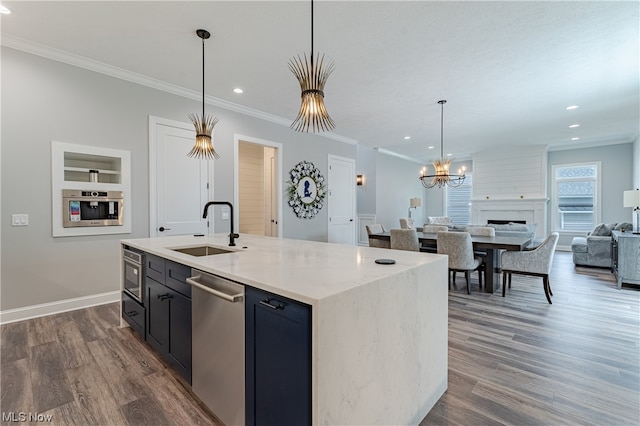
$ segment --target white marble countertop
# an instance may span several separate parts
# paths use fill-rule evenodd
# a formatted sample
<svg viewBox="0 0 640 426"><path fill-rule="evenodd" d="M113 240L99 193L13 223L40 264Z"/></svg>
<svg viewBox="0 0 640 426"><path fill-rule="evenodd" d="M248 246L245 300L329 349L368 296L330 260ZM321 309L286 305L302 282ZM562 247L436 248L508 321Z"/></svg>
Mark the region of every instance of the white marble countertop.
<svg viewBox="0 0 640 426"><path fill-rule="evenodd" d="M436 261L442 257L433 254L298 240L241 234L234 247L229 247L227 233L203 237L185 236L172 236L155 238L125 239L122 243L149 253L248 285L312 305L324 299L366 284L390 277L421 265ZM230 253L198 257L178 252L171 249L207 245L235 251ZM373 262L381 258L391 258L397 262L393 265L380 265Z"/></svg>

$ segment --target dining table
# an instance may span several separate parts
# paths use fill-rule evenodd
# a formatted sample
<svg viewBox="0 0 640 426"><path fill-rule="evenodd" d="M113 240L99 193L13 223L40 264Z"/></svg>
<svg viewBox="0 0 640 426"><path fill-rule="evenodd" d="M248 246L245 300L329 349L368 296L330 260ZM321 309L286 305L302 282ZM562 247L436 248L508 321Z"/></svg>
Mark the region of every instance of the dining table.
<svg viewBox="0 0 640 426"><path fill-rule="evenodd" d="M499 287L500 281L500 254L501 250L518 251L523 251L528 247L532 240L531 238L525 237L487 236L479 236L471 235L474 251L482 251L486 252L485 263L486 270L484 292L494 293ZM416 232L421 245L437 245L438 233L430 233ZM390 241L390 232L386 231L381 233L369 234L369 238L384 240ZM452 233L458 231L448 231Z"/></svg>

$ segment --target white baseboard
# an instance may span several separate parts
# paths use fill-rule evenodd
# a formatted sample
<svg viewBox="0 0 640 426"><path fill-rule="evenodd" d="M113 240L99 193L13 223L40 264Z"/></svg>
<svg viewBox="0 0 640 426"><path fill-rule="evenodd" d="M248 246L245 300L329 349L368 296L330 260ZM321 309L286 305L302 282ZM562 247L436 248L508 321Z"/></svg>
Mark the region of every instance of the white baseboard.
<svg viewBox="0 0 640 426"><path fill-rule="evenodd" d="M47 303L0 311L0 324L4 324L39 317L100 305L120 301L120 291L118 291L104 293Z"/></svg>

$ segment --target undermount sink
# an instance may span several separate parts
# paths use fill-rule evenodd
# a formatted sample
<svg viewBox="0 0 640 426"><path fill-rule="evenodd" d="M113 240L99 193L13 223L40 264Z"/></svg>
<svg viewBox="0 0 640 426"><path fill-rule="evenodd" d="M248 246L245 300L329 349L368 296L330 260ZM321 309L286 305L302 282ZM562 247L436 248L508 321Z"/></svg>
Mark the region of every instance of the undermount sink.
<svg viewBox="0 0 640 426"><path fill-rule="evenodd" d="M202 246L197 246L181 248L175 248L171 250L194 256L204 256L215 255L219 254L232 253L233 251L211 246L204 245Z"/></svg>

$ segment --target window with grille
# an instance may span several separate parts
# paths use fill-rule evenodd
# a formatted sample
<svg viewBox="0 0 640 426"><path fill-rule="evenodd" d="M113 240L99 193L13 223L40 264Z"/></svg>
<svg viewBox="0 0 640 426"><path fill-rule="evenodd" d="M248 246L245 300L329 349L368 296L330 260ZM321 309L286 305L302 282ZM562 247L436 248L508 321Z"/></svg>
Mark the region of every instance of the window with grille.
<svg viewBox="0 0 640 426"><path fill-rule="evenodd" d="M464 182L459 188L447 188L447 214L451 219L452 223L456 225L466 225L471 224L471 208L472 186L472 173L468 172Z"/></svg>
<svg viewBox="0 0 640 426"><path fill-rule="evenodd" d="M562 165L556 165L552 167L553 184L552 191L552 228L559 231L590 231L594 228L599 217L599 207L598 203L600 183L599 173L600 163L593 163Z"/></svg>

